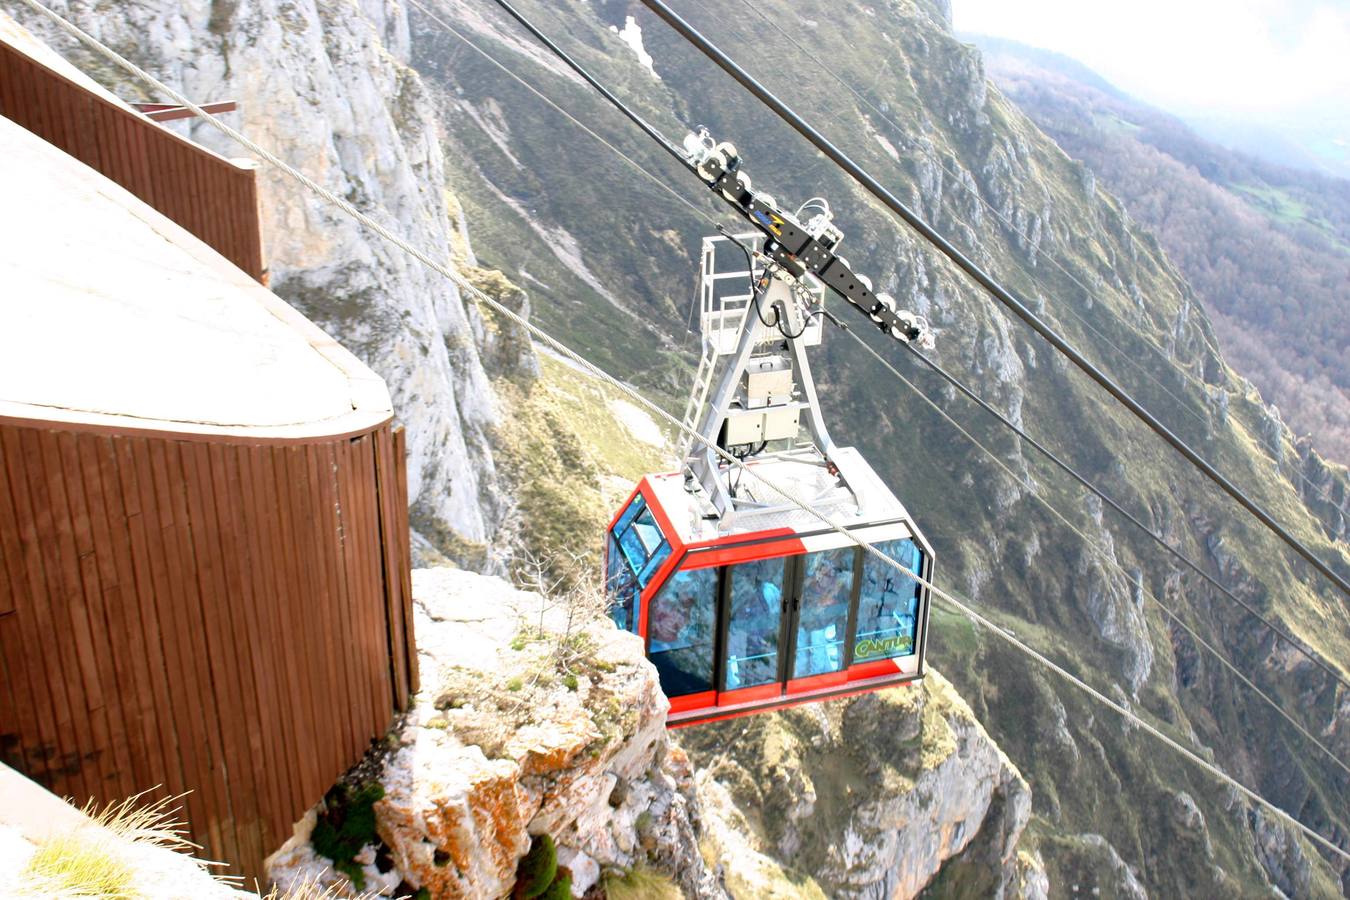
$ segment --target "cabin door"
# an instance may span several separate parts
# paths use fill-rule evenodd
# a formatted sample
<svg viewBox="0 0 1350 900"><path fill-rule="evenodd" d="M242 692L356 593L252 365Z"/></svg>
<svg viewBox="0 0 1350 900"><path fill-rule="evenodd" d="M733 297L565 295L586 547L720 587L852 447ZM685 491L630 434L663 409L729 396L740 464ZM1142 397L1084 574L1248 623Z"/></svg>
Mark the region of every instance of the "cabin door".
<svg viewBox="0 0 1350 900"><path fill-rule="evenodd" d="M856 578L856 553L853 546L804 554L791 560L792 599L785 637L788 651L784 660L784 676L789 692L797 688L807 689L843 680L845 670L849 663L848 653L851 622L850 618Z"/></svg>
<svg viewBox="0 0 1350 900"><path fill-rule="evenodd" d="M790 604L788 560L780 557L741 563L728 567L725 586L727 615L723 633L723 654L722 689L718 701L722 705L764 699L781 694L783 649L785 638L785 615Z"/></svg>
<svg viewBox="0 0 1350 900"><path fill-rule="evenodd" d="M728 566L725 585L727 614L723 632L721 705L764 699L797 689L811 689L844 680L848 656L857 554L852 547L755 561Z"/></svg>

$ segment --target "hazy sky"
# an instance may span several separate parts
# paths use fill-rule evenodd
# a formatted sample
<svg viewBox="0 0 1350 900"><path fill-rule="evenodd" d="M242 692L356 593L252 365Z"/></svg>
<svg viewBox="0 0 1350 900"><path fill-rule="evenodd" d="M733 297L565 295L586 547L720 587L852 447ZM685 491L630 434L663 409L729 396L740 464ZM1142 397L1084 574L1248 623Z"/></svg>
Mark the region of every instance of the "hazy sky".
<svg viewBox="0 0 1350 900"><path fill-rule="evenodd" d="M1350 106L1350 0L951 0L956 29L1005 37L1073 56L1134 97L1181 114L1238 116L1269 124L1319 111L1341 118Z"/></svg>

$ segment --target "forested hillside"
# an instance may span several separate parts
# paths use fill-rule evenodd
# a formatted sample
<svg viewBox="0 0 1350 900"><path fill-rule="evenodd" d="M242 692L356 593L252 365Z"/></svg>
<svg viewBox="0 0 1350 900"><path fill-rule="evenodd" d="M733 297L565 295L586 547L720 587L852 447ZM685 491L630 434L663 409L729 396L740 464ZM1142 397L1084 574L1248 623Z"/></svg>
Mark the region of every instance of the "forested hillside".
<svg viewBox="0 0 1350 900"><path fill-rule="evenodd" d="M1085 162L1105 187L1123 199L1132 215L1153 230L1203 301L1231 364L1255 383L1296 431L1311 433L1315 444L1334 459L1350 461L1350 181L1264 163L1209 143L1173 117L1128 98L1072 60L1004 40L976 37L986 56L990 77L1072 157Z"/></svg>
<svg viewBox="0 0 1350 900"><path fill-rule="evenodd" d="M1223 359L1209 318L1157 239L985 80L979 54L953 36L943 10L930 2L806 0L763 11L833 64L902 127L896 130L833 82L740 0L679 0L676 6L1010 286L1320 552L1347 568L1345 474L1303 447ZM1349 778L1208 655L1158 604L1167 606L1345 758L1350 755L1346 699L1336 683L1216 592L1169 564L1162 550L1095 504L886 342L875 345L996 456L1001 468L838 331L831 331L815 367L837 441L861 446L936 544L938 582L963 594L1008 629L1327 833L1350 835ZM536 321L679 414L693 371L693 341L686 337L700 241L712 225L641 174L650 173L697 208L730 224L713 197L488 1L424 0L436 18L412 8L413 62L439 95L448 127L447 165L481 264L500 269L529 293ZM866 198L831 166L637 4L620 0L526 0L517 5L676 141L698 124L738 145L755 185L791 207L817 194L830 199L852 264L937 325L939 359L1249 600L1337 665L1350 659L1350 613L1343 602L1119 408ZM930 656L1032 785L1032 815L1018 852L1045 867L1053 896L1268 896L1272 883L1303 897L1339 894L1340 870L1278 824L1071 687L938 605ZM749 822L776 828L770 786L785 769L781 729L724 725L689 739L696 764L729 766L765 794L734 792ZM917 752L901 735L879 735L874 757L812 770L816 808L847 809L870 767ZM833 884L857 883L846 818L813 821L811 857ZM631 157L638 172L460 39L451 25ZM961 891L961 868L946 869L933 890ZM764 833L762 843L789 860L793 844ZM1058 507L1088 543L1044 508L1043 499ZM602 521L577 541L599 541Z"/></svg>

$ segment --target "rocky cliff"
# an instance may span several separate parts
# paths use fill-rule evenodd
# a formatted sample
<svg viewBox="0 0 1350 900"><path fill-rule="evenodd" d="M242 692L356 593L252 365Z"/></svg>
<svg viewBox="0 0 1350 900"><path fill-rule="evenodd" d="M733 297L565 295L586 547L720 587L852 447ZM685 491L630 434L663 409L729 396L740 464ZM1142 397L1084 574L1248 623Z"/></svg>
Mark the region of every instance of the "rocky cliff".
<svg viewBox="0 0 1350 900"><path fill-rule="evenodd" d="M414 572L415 613L423 687L411 712L380 749L349 777L363 788L378 783L382 797L374 803L374 826L362 879L366 889L426 889L428 897L503 897L517 884L517 865L537 836L547 835L556 842L558 862L571 869L573 894L580 896L602 880L641 870L661 873L688 897L725 897L717 876L706 865L698 847L703 825L693 769L684 751L670 742L665 727L667 702L637 639L614 628L608 619L585 622L570 615L566 602L515 589L505 581L446 567ZM351 881L315 850L316 813L272 863L271 874L282 888L311 878L344 890Z"/></svg>
<svg viewBox="0 0 1350 900"><path fill-rule="evenodd" d="M59 0L49 5L156 76L200 101L235 100L240 112L226 114L233 125L423 248L449 256L453 232L462 227L448 204L439 124L418 74L408 67L409 31L404 6L382 2L292 0L155 0L117 5ZM260 174L260 203L272 289L339 339L387 380L399 419L409 430L409 489L415 521L457 559L494 542L507 505L488 438L498 413L479 351L485 328L452 285L272 170L264 167ZM141 84L23 8L15 11L22 22L125 99L156 101ZM205 123L190 124L191 137L229 157L243 156L241 149Z"/></svg>
<svg viewBox="0 0 1350 900"><path fill-rule="evenodd" d="M961 884L967 895L1034 897L1045 874L1031 856L1018 854L1018 842L1030 815L1031 793L1025 781L975 719L969 708L942 675L931 672L923 683L843 701L795 708L780 714L714 724L682 732L680 740L698 766L700 790L715 849L735 897L781 896L789 885L805 896L891 898L916 896L943 868L946 881Z"/></svg>

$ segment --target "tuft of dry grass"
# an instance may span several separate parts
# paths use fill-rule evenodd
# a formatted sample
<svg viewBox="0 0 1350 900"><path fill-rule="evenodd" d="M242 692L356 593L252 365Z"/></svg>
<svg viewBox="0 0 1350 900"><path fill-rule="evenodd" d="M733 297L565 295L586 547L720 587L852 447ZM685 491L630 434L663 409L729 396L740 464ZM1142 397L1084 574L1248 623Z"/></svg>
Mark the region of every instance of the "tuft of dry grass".
<svg viewBox="0 0 1350 900"><path fill-rule="evenodd" d="M53 835L39 842L22 874L18 894L25 897L102 898L106 900L134 900L143 896L135 863L125 855L130 845L150 846L171 852L191 851L199 848L185 838L185 826L177 817L180 810L175 804L181 797L169 797L144 805L140 803L146 792L99 808L91 799L81 810L91 821L69 831ZM204 868L207 863L192 860Z"/></svg>
<svg viewBox="0 0 1350 900"><path fill-rule="evenodd" d="M375 892L364 892L354 895L335 886L325 887L319 884L319 875L310 875L303 881L284 890L274 885L268 893L262 896L259 900L381 900L380 895Z"/></svg>
<svg viewBox="0 0 1350 900"><path fill-rule="evenodd" d="M21 875L20 896L38 897L103 898L107 900L135 900L141 896L135 885L135 870L118 853L102 834L91 828L81 828L48 838L39 845Z"/></svg>
<svg viewBox="0 0 1350 900"><path fill-rule="evenodd" d="M637 866L625 872L611 871L602 876L603 889L607 900L681 900L683 893L679 887L669 876L642 866Z"/></svg>
<svg viewBox="0 0 1350 900"><path fill-rule="evenodd" d="M183 797L166 797L145 805L139 803L148 791L98 809L91 799L81 811L93 820L94 825L101 827L124 839L135 843L178 852L190 853L201 848L187 839L186 824L178 818L182 808L174 805Z"/></svg>

